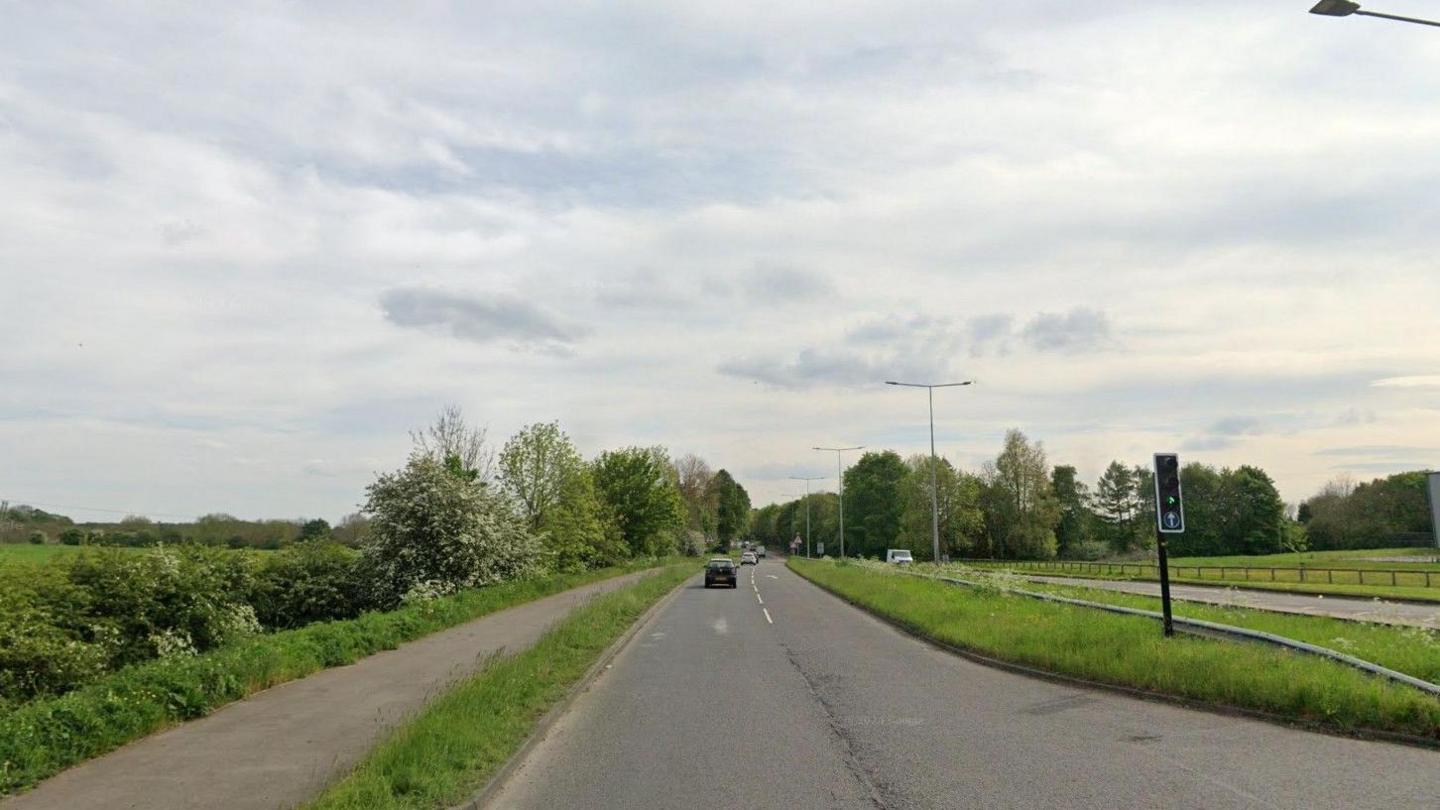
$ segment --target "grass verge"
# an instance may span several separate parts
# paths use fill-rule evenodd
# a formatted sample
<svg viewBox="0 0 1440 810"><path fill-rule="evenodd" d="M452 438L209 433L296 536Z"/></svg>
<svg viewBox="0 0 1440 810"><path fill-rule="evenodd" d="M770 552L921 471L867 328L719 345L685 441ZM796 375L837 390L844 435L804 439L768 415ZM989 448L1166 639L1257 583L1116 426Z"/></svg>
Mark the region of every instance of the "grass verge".
<svg viewBox="0 0 1440 810"><path fill-rule="evenodd" d="M692 564L670 567L627 588L598 597L575 611L529 649L513 657L500 659L433 702L414 719L397 729L348 776L305 807L314 810L388 810L394 808L430 808L451 806L477 791L523 743L540 717L563 697L603 651L659 599L697 572Z"/></svg>
<svg viewBox="0 0 1440 810"><path fill-rule="evenodd" d="M346 664L428 634L507 608L592 582L659 565L664 561L648 560L590 572L505 583L391 611L368 613L350 620L319 623L293 630L255 636L201 655L157 660L125 669L62 696L31 701L0 713L0 795L23 789L63 769L181 721L198 717L250 694L334 666Z"/></svg>
<svg viewBox="0 0 1440 810"><path fill-rule="evenodd" d="M1184 636L1164 639L1153 620L1040 601L990 590L974 590L840 563L791 559L790 566L802 576L856 604L934 641L995 659L1068 676L1216 706L1234 708L1337 732L1378 734L1440 745L1440 701L1416 690L1397 686L1333 662L1259 645Z"/></svg>
<svg viewBox="0 0 1440 810"><path fill-rule="evenodd" d="M1440 587L1425 587L1377 585L1335 584L1320 582L1272 582L1259 580L1199 578L1176 575L1172 565L1171 582L1176 584L1199 585L1224 588L1275 591L1302 594L1344 596L1369 599L1385 599L1417 602L1440 603ZM1092 572L1070 572L1046 570L1034 570L1021 566L982 563L969 565L983 570L1004 571L1027 576L1048 577L1062 577L1122 581L1157 582L1159 577L1137 575L1133 573L1124 575Z"/></svg>

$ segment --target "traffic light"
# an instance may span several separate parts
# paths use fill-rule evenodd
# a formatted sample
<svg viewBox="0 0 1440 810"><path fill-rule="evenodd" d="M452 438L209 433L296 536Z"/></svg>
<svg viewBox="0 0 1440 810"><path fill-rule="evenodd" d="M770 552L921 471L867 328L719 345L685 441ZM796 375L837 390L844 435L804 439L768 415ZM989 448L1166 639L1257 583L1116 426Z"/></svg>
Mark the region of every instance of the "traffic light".
<svg viewBox="0 0 1440 810"><path fill-rule="evenodd" d="M1161 533L1184 533L1184 516L1180 477L1180 466L1177 454L1154 454L1157 527Z"/></svg>

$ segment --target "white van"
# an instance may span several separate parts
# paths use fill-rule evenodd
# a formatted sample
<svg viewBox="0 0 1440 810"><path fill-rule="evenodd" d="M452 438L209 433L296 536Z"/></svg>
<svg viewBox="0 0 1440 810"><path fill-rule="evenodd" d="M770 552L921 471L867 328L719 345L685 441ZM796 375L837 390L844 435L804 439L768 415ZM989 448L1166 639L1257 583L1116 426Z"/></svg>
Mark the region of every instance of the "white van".
<svg viewBox="0 0 1440 810"><path fill-rule="evenodd" d="M899 565L908 565L913 563L913 559L912 552L907 549L887 549L886 562Z"/></svg>

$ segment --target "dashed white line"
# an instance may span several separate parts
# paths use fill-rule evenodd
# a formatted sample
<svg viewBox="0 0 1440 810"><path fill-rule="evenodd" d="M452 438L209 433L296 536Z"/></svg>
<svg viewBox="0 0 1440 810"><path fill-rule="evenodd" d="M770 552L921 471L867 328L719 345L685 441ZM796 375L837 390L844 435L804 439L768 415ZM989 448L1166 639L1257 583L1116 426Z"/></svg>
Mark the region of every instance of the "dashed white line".
<svg viewBox="0 0 1440 810"><path fill-rule="evenodd" d="M762 605L764 604L763 600L757 591L756 597L757 595L757 602Z"/></svg>
<svg viewBox="0 0 1440 810"><path fill-rule="evenodd" d="M763 612L768 623L773 624L773 620L770 615L767 608L762 608L762 612Z"/></svg>

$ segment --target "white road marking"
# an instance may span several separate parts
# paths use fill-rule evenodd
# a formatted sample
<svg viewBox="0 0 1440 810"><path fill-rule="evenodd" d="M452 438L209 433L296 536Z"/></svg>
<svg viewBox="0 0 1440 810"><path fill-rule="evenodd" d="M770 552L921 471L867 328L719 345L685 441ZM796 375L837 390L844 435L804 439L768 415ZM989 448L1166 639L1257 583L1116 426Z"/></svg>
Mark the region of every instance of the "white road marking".
<svg viewBox="0 0 1440 810"><path fill-rule="evenodd" d="M728 623L725 617L721 617L712 624L714 631L718 634L728 634Z"/></svg>
<svg viewBox="0 0 1440 810"><path fill-rule="evenodd" d="M773 624L773 620L770 615L767 608L762 608L762 612L763 612L767 620L767 622Z"/></svg>
<svg viewBox="0 0 1440 810"><path fill-rule="evenodd" d="M774 579L778 579L778 577L774 575L767 575L769 574L765 575L769 578Z"/></svg>
<svg viewBox="0 0 1440 810"><path fill-rule="evenodd" d="M757 597L757 602L759 602L759 604L764 605L763 600L757 591L756 595Z"/></svg>

